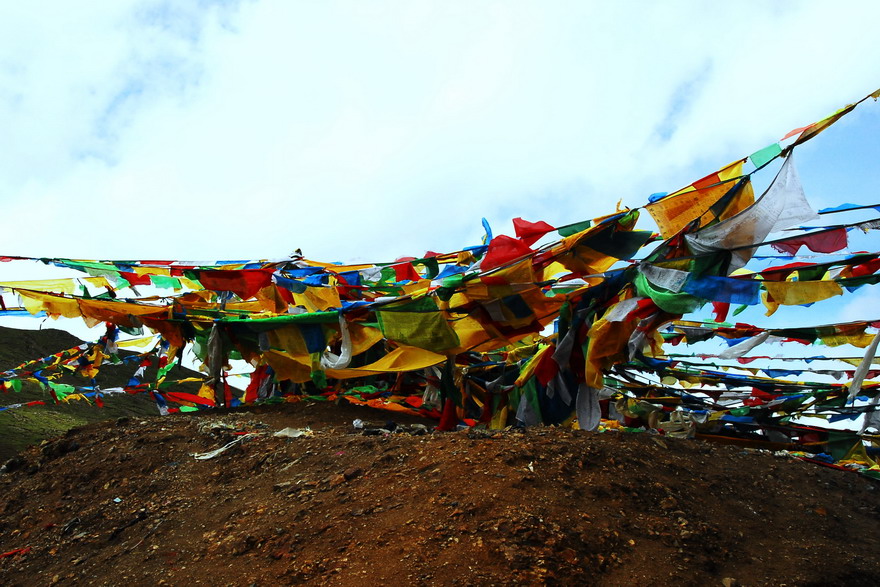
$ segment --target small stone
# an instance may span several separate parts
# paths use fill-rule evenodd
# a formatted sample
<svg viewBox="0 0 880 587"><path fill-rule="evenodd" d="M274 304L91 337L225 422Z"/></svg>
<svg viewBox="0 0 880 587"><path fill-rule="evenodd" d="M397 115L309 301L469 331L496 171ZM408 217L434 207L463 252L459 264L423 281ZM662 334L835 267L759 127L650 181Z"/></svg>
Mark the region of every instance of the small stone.
<svg viewBox="0 0 880 587"><path fill-rule="evenodd" d="M669 510L675 508L677 505L677 501L673 497L669 496L664 498L660 502L660 507L665 510Z"/></svg>
<svg viewBox="0 0 880 587"><path fill-rule="evenodd" d="M575 550L571 548L566 548L560 552L561 558L571 565L576 565L579 559Z"/></svg>

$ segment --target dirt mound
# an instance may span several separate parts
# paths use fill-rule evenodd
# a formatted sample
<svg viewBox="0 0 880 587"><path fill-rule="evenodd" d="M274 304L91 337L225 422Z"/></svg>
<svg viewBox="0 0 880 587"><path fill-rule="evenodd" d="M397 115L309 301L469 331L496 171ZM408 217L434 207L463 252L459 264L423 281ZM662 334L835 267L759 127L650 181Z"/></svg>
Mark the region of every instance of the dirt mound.
<svg viewBox="0 0 880 587"><path fill-rule="evenodd" d="M598 434L552 428L430 433L430 423L404 417L385 425L385 413L357 407L302 403L222 413L129 419L90 425L23 452L0 478L0 552L13 553L0 559L0 582L7 585L73 584L322 584L345 585L396 584L484 584L873 585L880 583L879 495L875 484L854 474L728 446L623 433ZM351 425L356 418L377 422L360 430ZM206 452L229 446L211 459ZM288 437L274 436L287 427Z"/></svg>

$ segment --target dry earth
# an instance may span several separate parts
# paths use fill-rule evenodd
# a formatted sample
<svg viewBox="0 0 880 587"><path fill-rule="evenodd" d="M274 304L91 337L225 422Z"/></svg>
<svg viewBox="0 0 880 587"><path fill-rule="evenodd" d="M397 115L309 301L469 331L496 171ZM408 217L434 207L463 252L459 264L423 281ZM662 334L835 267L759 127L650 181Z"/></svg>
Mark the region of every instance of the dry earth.
<svg viewBox="0 0 880 587"><path fill-rule="evenodd" d="M187 585L495 585L499 584L620 585L880 585L880 494L876 483L855 474L732 447L642 434L592 433L551 428L430 433L430 422L347 405L298 403L192 416L134 417L77 428L13 459L0 479L0 553L11 553L0 559L0 583L7 585ZM356 417L379 425L394 417L399 428L393 433L356 430L351 424ZM312 435L286 439L272 434L285 428L311 429ZM193 457L237 440L233 447L209 460Z"/></svg>

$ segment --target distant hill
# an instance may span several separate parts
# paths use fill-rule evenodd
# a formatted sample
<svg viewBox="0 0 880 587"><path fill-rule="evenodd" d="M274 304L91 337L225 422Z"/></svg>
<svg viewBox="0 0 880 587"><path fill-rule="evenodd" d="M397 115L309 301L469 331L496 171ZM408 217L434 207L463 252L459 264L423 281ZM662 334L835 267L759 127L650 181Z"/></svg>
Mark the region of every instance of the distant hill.
<svg viewBox="0 0 880 587"><path fill-rule="evenodd" d="M158 415L158 411L154 402L146 394L134 395L120 394L104 395L104 408L82 401L74 401L59 405L54 404L48 391L42 390L36 383L26 382L20 392L0 392L0 405L18 404L39 400L47 401L46 406L30 406L0 411L0 464L26 447L65 432L74 427L94 422L126 416ZM22 330L0 327L0 371L14 368L25 362L51 355L76 346L84 342L67 332L55 329L33 330ZM96 382L103 388L120 387L126 385L137 368L130 364L108 365L102 367ZM84 379L70 374L59 380L65 383L82 386L90 383ZM180 373L173 371L175 379L197 375L190 370L182 369ZM148 369L147 377L155 377L155 369ZM123 350L119 355L132 354ZM193 392L193 385L185 389Z"/></svg>

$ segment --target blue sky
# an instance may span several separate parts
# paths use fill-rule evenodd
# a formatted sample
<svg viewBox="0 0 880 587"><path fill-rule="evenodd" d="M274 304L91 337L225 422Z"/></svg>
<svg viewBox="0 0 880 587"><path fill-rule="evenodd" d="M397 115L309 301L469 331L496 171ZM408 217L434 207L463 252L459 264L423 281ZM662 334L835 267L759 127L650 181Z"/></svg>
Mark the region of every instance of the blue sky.
<svg viewBox="0 0 880 587"><path fill-rule="evenodd" d="M538 2L194 2L114 1L73 6L65 3L6 4L0 10L0 121L6 146L0 165L0 193L7 219L16 218L0 235L2 254L103 258L156 257L187 259L280 257L298 248L320 260L386 260L473 244L481 237L480 217L487 217L497 232L509 232L513 216L561 224L608 213L619 199L631 207L643 203L649 193L671 190L770 143L795 126L811 122L880 87L880 51L871 26L880 15L877 3L854 4L847 19L833 18L823 2L742 3ZM815 140L799 164L808 191L821 207L836 202L835 181L853 181L846 200L870 200L876 148L877 107L868 103L833 130ZM813 162L838 161L814 176Z"/></svg>
<svg viewBox="0 0 880 587"><path fill-rule="evenodd" d="M880 4L853 3L847 19L834 19L820 2L665 3L533 2L177 2L116 0L79 6L57 3L0 6L0 121L6 148L0 162L0 194L8 222L0 235L0 254L89 258L278 258L300 248L311 258L328 261L381 261L475 244L482 237L481 216L489 219L496 234L510 232L513 216L564 224L609 213L616 205L641 206L651 193L676 189L880 87L880 51L871 28L880 16ZM797 162L808 197L817 209L845 202L877 202L880 106L871 100L797 152ZM837 308L854 317L876 302L866 288ZM4 278L37 276L37 268ZM654 228L646 213L642 228Z"/></svg>
<svg viewBox="0 0 880 587"><path fill-rule="evenodd" d="M790 129L813 122L880 87L879 2L849 2L843 18L826 2L797 1L533 2L353 2L92 0L88 2L7 2L0 5L0 192L5 220L0 236L0 255L201 260L284 257L300 247L309 258L326 261L385 261L477 244L483 233L480 218L488 218L496 234L510 232L514 216L561 225L613 212L616 202L639 207L653 192L672 191L779 139ZM864 204L880 202L880 105L870 101L798 151L797 162L807 196L817 209L848 202ZM807 308L783 308L770 320L753 310L741 317L763 326L802 325L880 317L878 296L869 288ZM0 267L2 279L50 277L49 267ZM646 213L641 228L654 228Z"/></svg>

